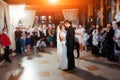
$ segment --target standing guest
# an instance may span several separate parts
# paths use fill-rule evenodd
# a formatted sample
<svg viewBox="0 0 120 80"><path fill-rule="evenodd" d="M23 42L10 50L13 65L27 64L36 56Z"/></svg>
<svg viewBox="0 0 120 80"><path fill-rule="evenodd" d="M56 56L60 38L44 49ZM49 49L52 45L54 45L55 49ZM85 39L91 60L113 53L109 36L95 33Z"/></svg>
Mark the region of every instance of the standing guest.
<svg viewBox="0 0 120 80"><path fill-rule="evenodd" d="M115 50L116 50L118 51L114 53L119 57L117 66L120 67L120 22L115 23L117 24L117 27L114 38L113 39L115 43Z"/></svg>
<svg viewBox="0 0 120 80"><path fill-rule="evenodd" d="M83 40L83 36L84 30L85 30L81 24L79 26L80 31L79 34L80 39L79 37L80 50L81 51L83 51L83 47L82 44Z"/></svg>
<svg viewBox="0 0 120 80"><path fill-rule="evenodd" d="M49 45L48 38L48 26L46 26L46 31L45 42L48 48Z"/></svg>
<svg viewBox="0 0 120 80"><path fill-rule="evenodd" d="M96 29L94 29L94 31L92 33L93 37L92 42L93 45L92 50L92 54L97 55L95 56L100 56L101 50L101 43L102 39L101 26L97 25L96 24Z"/></svg>
<svg viewBox="0 0 120 80"><path fill-rule="evenodd" d="M92 36L93 38L92 32L94 31L95 27L95 25L93 23L89 29L88 28L88 32L90 36L90 38L88 40L88 45L86 46L91 47L92 47Z"/></svg>
<svg viewBox="0 0 120 80"><path fill-rule="evenodd" d="M20 39L21 43L21 48L23 54L25 50L25 44L26 34L24 28L22 31L21 41Z"/></svg>
<svg viewBox="0 0 120 80"><path fill-rule="evenodd" d="M54 33L52 29L52 26L50 26L48 30L48 41L50 45L50 47L53 47L53 39Z"/></svg>
<svg viewBox="0 0 120 80"><path fill-rule="evenodd" d="M109 60L113 60L114 58L114 43L113 39L115 32L114 31L111 23L109 23L108 22L107 27L106 33L107 31L106 35L106 39L105 37L107 46L106 47L108 52L107 53L107 57Z"/></svg>
<svg viewBox="0 0 120 80"><path fill-rule="evenodd" d="M44 26L40 24L38 28L38 30L42 32L43 31L43 27L41 26Z"/></svg>
<svg viewBox="0 0 120 80"><path fill-rule="evenodd" d="M4 32L1 34L1 44L4 49L4 57L7 62L11 63L11 61L9 57L9 53L10 55L9 51L9 47L11 44L10 39L8 35L8 30L5 26L2 31Z"/></svg>
<svg viewBox="0 0 120 80"><path fill-rule="evenodd" d="M54 33L53 40L54 47L56 47L56 29L54 24L53 23L52 29Z"/></svg>
<svg viewBox="0 0 120 80"><path fill-rule="evenodd" d="M90 36L89 35L86 30L85 30L83 34L83 40L82 44L84 49L85 49L86 52L87 50L87 48L88 42L87 42Z"/></svg>
<svg viewBox="0 0 120 80"><path fill-rule="evenodd" d="M80 31L79 27L76 27L75 30L75 47L77 51L77 59L78 59L80 55L80 50L79 52L80 49L80 44L79 43L80 39L79 41L80 37Z"/></svg>
<svg viewBox="0 0 120 80"><path fill-rule="evenodd" d="M37 32L33 32L33 35L31 36L32 46L34 49L34 53L36 53L36 46L38 39L38 33Z"/></svg>
<svg viewBox="0 0 120 80"><path fill-rule="evenodd" d="M44 37L43 28L43 26L38 26L40 27L36 29L38 30L36 30L38 34L38 38Z"/></svg>
<svg viewBox="0 0 120 80"><path fill-rule="evenodd" d="M92 24L89 29L89 31L92 35L93 30L94 32L95 27L95 26L96 25Z"/></svg>
<svg viewBox="0 0 120 80"><path fill-rule="evenodd" d="M47 33L46 34L47 26L45 25L43 25L43 29L42 32L44 37L45 37Z"/></svg>
<svg viewBox="0 0 120 80"><path fill-rule="evenodd" d="M27 28L26 27L26 31L28 34L29 32L31 36L34 29L30 26Z"/></svg>
<svg viewBox="0 0 120 80"><path fill-rule="evenodd" d="M38 32L33 32L31 36L32 45L30 45L34 47L36 44L39 38L38 37Z"/></svg>
<svg viewBox="0 0 120 80"><path fill-rule="evenodd" d="M17 55L22 53L21 49L21 45L20 40L22 31L21 33L20 28L21 27L17 27L15 32L15 36L16 46L16 51Z"/></svg>

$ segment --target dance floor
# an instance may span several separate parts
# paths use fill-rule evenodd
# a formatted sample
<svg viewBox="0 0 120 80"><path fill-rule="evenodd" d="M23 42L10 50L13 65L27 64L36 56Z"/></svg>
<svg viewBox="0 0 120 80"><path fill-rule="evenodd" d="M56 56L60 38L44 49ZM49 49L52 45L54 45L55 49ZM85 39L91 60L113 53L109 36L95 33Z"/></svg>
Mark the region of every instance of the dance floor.
<svg viewBox="0 0 120 80"><path fill-rule="evenodd" d="M60 57L62 55L58 54L57 53L56 48L48 48L44 51L46 52L33 53L33 51L31 51L32 55L27 56L19 55L14 57L12 56L10 57L12 61L12 63L8 63L3 60L4 61L0 62L0 80L120 80L120 68L115 66L115 63L113 62L108 61L106 58L102 57L95 57L92 55L91 55L90 51L86 52L81 52L81 56L80 59L75 59L76 65L76 69L75 69L72 71L63 71L57 68L59 63ZM76 55L76 51L74 51L75 57Z"/></svg>

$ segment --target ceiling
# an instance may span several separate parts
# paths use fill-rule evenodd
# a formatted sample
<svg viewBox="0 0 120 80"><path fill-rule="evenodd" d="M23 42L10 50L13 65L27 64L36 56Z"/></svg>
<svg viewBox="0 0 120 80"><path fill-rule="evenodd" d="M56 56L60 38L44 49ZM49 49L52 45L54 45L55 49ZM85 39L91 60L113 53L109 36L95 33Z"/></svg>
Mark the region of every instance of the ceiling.
<svg viewBox="0 0 120 80"><path fill-rule="evenodd" d="M52 9L54 10L55 9L59 9L63 8L61 9L66 8L83 8L89 4L94 2L92 1L96 1L94 0L58 0L58 2L54 4L49 2L48 0L3 0L9 4L26 4L26 9L31 9L40 10L44 9L42 10L46 9L50 10L49 9L53 10Z"/></svg>

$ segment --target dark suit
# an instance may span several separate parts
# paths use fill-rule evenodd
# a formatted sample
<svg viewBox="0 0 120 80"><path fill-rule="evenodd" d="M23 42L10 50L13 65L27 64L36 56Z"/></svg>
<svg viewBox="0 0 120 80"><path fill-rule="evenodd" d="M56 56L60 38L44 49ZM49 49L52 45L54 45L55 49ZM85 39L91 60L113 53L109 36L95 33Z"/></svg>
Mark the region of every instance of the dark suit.
<svg viewBox="0 0 120 80"><path fill-rule="evenodd" d="M16 52L17 54L21 54L22 53L21 46L20 39L22 35L22 32L20 31L15 31L15 35L16 47Z"/></svg>
<svg viewBox="0 0 120 80"><path fill-rule="evenodd" d="M106 34L106 39L105 37L106 41L106 45L107 44L106 48L108 52L107 54L107 58L110 60L114 58L114 40L113 42L114 33L115 33L113 29L111 28L109 32Z"/></svg>
<svg viewBox="0 0 120 80"><path fill-rule="evenodd" d="M71 69L75 68L75 63L73 51L74 50L74 46L75 40L74 42L75 38L75 31L73 27L71 26L67 29L66 42L67 50L68 64L68 70L73 70Z"/></svg>

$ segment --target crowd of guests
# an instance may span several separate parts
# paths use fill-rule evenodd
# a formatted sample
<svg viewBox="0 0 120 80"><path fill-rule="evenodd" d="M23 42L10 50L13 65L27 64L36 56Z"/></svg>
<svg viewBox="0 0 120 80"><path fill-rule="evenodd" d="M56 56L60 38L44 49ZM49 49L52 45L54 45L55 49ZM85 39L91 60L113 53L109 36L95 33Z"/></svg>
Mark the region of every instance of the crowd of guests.
<svg viewBox="0 0 120 80"><path fill-rule="evenodd" d="M49 47L47 46L51 47L55 47L56 41L56 35L55 37L56 31L54 26L48 26L50 27L44 26L40 26L42 25L38 26L40 27L30 28L17 27L15 33L16 48L17 55L18 54L20 54L24 52L30 52L30 50L32 47L35 51L36 49L36 48L40 51L44 51L44 48Z"/></svg>
<svg viewBox="0 0 120 80"><path fill-rule="evenodd" d="M80 56L80 52L87 51L89 48L90 46L91 52L92 54L96 56L102 56L107 58L108 60L118 62L119 67L120 65L120 22L117 22L116 25L113 26L112 23L107 23L106 26L95 25L93 24L88 28L83 27L81 24L77 25L71 24L75 31L75 40L74 47L77 51L77 55L76 58L79 58Z"/></svg>
<svg viewBox="0 0 120 80"><path fill-rule="evenodd" d="M92 25L89 29L90 34L89 32L90 37L88 41L89 44L92 44L92 54L96 55L97 56L103 56L108 58L108 60L113 61L117 61L119 66L120 66L120 22L117 22L116 25L113 26L112 23L106 23L108 24L104 27L99 25L94 26L96 25Z"/></svg>
<svg viewBox="0 0 120 80"><path fill-rule="evenodd" d="M14 31L15 37L15 42L16 50L15 48L16 55L23 54L28 55L32 54L31 51L31 50L35 50L34 51L35 54L38 50L40 52L45 50L46 47L55 47L56 45L56 30L54 26L55 25L52 25L48 27L44 25L45 26L39 25L41 26L33 28L17 27L15 29L15 33ZM2 46L4 49L4 55L3 59L4 57L8 63L9 61L11 64L11 61L9 57L9 50L11 49L9 49L11 45L10 39L10 35L8 35L8 31L7 27L4 27L2 31L2 34L0 36L0 42Z"/></svg>
<svg viewBox="0 0 120 80"><path fill-rule="evenodd" d="M75 42L74 46L77 51L77 58L81 57L80 56L80 52L85 51L87 51L88 47L91 47L92 51L92 55L93 54L97 56L103 56L108 58L109 60L114 61L118 61L118 62L120 66L120 22L118 22L117 21L116 26L112 26L112 24L110 23L106 23L108 24L104 27L99 25L95 25L93 24L88 28L87 29L80 24L78 26L76 25L72 25L73 28L74 26L75 34ZM16 27L15 34L16 51L17 55L26 52L30 55L31 49L34 49L35 54L36 52L37 48L40 51L45 51L43 50L47 47L55 47L56 45L56 32L57 34L56 27L53 25L48 27L46 26L41 26L41 25L38 27L32 28ZM0 41L4 49L5 54L4 54L6 61L11 62L8 55L9 45L10 47L11 43L9 39L9 37L7 33L8 32L6 27L4 27L2 31L3 31L0 37Z"/></svg>

